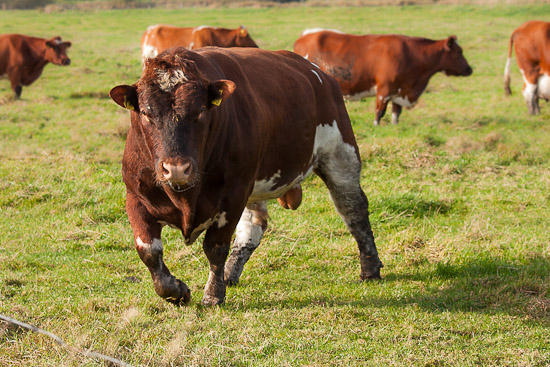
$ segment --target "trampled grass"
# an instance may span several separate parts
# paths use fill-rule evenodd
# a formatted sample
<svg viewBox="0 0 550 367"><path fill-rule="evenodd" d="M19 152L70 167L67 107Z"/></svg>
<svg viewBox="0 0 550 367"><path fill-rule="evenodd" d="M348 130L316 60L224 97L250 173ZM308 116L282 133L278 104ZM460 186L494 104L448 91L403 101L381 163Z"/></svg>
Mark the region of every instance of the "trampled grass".
<svg viewBox="0 0 550 367"><path fill-rule="evenodd" d="M550 190L550 106L543 103L541 116L528 116L520 93L522 81L517 66L513 66L511 98L503 96L502 77L510 32L527 19L543 19L550 6L474 6L470 5L344 8L153 9L43 14L35 11L0 12L0 33L16 32L48 37L59 35L73 42L71 67L47 66L41 78L23 91L22 100L14 101L7 80L0 80L0 312L51 331L73 346L112 355L136 366L330 366L550 366L550 248L549 244ZM244 23L261 48L289 49L302 30L309 27L337 28L350 33L399 33L440 39L455 33L475 73L466 79L435 75L415 109L404 110L400 125L372 127L374 100L346 103L363 157L362 185L370 200L371 219L384 269L382 282L360 283L357 247L332 206L326 189L318 178L307 179L302 207L292 213L270 203L271 222L261 245L247 265L239 286L228 289L226 304L212 309L199 306L207 276L207 263L200 244L185 248L178 231L164 229L165 259L173 273L190 285L193 300L188 307L174 308L155 295L148 272L133 249L131 231L124 209L125 192L119 171L129 116L106 96L111 86L135 82L140 74L139 39L147 26L158 23L236 27ZM67 351L49 339L0 322L0 366L91 366L103 364Z"/></svg>

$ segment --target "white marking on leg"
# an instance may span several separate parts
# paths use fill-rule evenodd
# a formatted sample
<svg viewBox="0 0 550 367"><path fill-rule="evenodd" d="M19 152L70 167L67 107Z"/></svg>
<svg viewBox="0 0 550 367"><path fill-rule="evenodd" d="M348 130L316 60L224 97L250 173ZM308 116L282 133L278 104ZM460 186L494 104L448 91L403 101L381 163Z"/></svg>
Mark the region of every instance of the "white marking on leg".
<svg viewBox="0 0 550 367"><path fill-rule="evenodd" d="M311 70L317 77L319 80L322 85L323 83L323 82L320 76L315 70Z"/></svg>
<svg viewBox="0 0 550 367"><path fill-rule="evenodd" d="M399 116L396 112L392 112L392 124L398 124L398 120Z"/></svg>
<svg viewBox="0 0 550 367"><path fill-rule="evenodd" d="M148 249L150 252L154 252L158 253L163 251L163 247L162 240L160 239L154 238L151 244L143 242L139 236L136 240L136 242L137 246L144 249Z"/></svg>

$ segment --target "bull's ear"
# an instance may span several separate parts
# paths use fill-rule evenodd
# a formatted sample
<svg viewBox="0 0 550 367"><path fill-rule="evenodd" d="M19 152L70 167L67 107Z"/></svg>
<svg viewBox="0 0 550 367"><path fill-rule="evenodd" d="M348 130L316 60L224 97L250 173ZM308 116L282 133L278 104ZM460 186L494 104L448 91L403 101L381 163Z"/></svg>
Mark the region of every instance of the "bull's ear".
<svg viewBox="0 0 550 367"><path fill-rule="evenodd" d="M110 90L109 95L113 100L115 102L122 107L127 109L132 110L138 111L139 109L137 90L135 86L123 85L119 85L121 86L117 86Z"/></svg>
<svg viewBox="0 0 550 367"><path fill-rule="evenodd" d="M453 45L456 44L457 40L457 37L454 35L452 35L447 38L445 42L445 49L446 51L450 51Z"/></svg>
<svg viewBox="0 0 550 367"><path fill-rule="evenodd" d="M235 90L236 86L234 82L229 80L219 80L210 84L209 89L209 105L219 106L232 95Z"/></svg>
<svg viewBox="0 0 550 367"><path fill-rule="evenodd" d="M69 41L63 42L64 46L65 44L67 48L71 47L72 43Z"/></svg>

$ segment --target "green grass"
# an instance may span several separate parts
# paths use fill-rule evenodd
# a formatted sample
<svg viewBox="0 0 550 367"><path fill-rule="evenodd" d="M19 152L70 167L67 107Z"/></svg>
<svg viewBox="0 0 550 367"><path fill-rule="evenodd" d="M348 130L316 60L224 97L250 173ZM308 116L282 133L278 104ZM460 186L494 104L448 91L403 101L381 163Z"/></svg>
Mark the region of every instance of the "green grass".
<svg viewBox="0 0 550 367"><path fill-rule="evenodd" d="M84 12L41 13L32 11L0 12L0 33L18 32L47 37L58 35L73 42L71 67L47 66L41 78L13 101L7 80L0 80L0 312L51 331L73 345L111 355L138 366L546 366L550 365L550 163L550 106L543 103L541 116L529 116L520 93L522 82L517 66L512 66L512 97L504 97L502 76L510 32L522 22L549 13L550 5L510 6L474 6L470 5L344 8L161 9ZM304 184L304 202L297 211L287 211L270 202L270 223L262 244L246 267L239 286L228 289L225 306L206 309L199 305L209 269L199 243L186 248L177 230L163 231L166 264L191 287L192 301L188 307L175 308L155 295L148 271L133 249L131 230L124 210L125 192L119 171L129 116L106 96L112 86L136 82L141 72L139 40L146 26L158 23L236 27L244 23L261 48L288 50L304 28L321 26L356 33L399 33L440 39L455 33L475 73L466 79L435 75L415 109L403 111L400 124L393 127L386 118L380 127L373 127L374 100L347 103L363 160L362 185L369 198L374 233L384 267L382 281L360 283L357 247L333 208L322 182L313 177ZM65 350L48 338L0 323L0 366L98 366L103 364Z"/></svg>

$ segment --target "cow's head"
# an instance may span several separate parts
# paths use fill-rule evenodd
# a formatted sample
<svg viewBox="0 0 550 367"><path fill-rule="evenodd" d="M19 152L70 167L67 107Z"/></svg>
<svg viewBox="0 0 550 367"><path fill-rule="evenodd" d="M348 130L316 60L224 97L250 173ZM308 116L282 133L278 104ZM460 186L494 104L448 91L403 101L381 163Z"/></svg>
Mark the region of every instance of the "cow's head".
<svg viewBox="0 0 550 367"><path fill-rule="evenodd" d="M246 28L245 27L241 25L236 31L235 45L238 47L253 47L258 48L257 44L254 41L250 36Z"/></svg>
<svg viewBox="0 0 550 367"><path fill-rule="evenodd" d="M473 71L472 69L463 55L462 48L458 44L456 36L451 36L444 40L443 49L443 55L441 61L441 68L443 72L448 75L457 76L467 76L471 75Z"/></svg>
<svg viewBox="0 0 550 367"><path fill-rule="evenodd" d="M119 105L132 111L132 119L133 127L143 134L145 143L151 153L157 180L160 184L167 184L175 191L185 191L199 182L204 166L204 154L215 111L235 91L235 83L228 80L220 80L210 81L204 78L193 61L185 59L185 53L190 51L179 48L164 52L155 58L147 60L141 79L133 86L125 85L117 86L110 91L111 98Z"/></svg>
<svg viewBox="0 0 550 367"><path fill-rule="evenodd" d="M67 49L71 46L71 42L63 42L61 37L56 37L45 41L46 49L45 59L50 62L57 65L69 65L71 61L67 55Z"/></svg>

